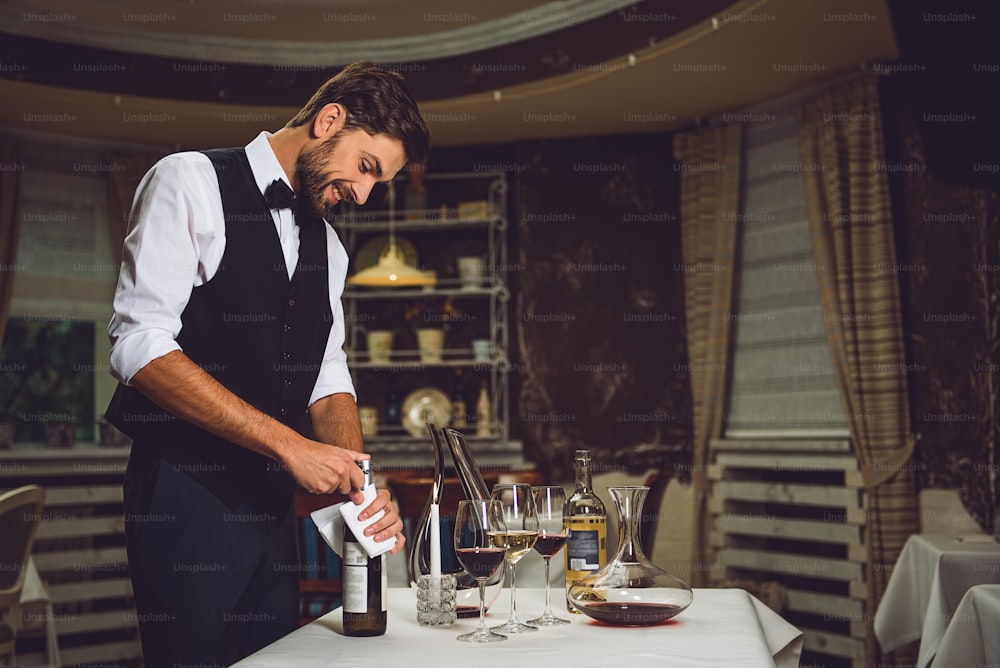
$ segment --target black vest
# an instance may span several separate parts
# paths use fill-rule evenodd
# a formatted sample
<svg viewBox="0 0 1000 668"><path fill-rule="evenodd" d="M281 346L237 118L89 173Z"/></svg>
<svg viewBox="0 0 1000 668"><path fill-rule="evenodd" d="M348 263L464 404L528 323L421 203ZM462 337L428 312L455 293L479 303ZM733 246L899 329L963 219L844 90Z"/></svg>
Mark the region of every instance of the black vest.
<svg viewBox="0 0 1000 668"><path fill-rule="evenodd" d="M298 264L290 282L271 214L255 182L243 148L205 151L217 173L225 220L226 246L219 268L210 281L194 289L181 317L182 328L176 339L186 355L227 388L258 409L299 431L321 366L333 318L330 302L325 222L302 213L296 214L300 239ZM133 438L133 449L146 448L197 478L233 509L246 499L263 508L289 503L295 483L273 460L228 442L169 413L133 388L119 383L106 414L107 420Z"/></svg>

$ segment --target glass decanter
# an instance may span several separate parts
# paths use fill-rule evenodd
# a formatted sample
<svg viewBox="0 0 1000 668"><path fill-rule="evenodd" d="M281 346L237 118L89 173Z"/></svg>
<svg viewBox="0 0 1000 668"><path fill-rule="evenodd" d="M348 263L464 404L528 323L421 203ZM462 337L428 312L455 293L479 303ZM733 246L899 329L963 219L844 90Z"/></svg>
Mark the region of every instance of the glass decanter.
<svg viewBox="0 0 1000 668"><path fill-rule="evenodd" d="M577 581L569 590L567 600L573 608L599 621L615 626L650 626L671 619L689 606L693 599L693 592L686 583L651 563L644 553L640 543L639 523L642 516L642 507L649 490L647 486L608 487L618 514L619 524L619 545L614 558L596 572Z"/></svg>
<svg viewBox="0 0 1000 668"><path fill-rule="evenodd" d="M419 577L430 573L430 540L431 504L440 504L443 488L445 447L447 446L466 497L471 500L489 500L490 492L461 433L452 429L439 430L434 424L426 423L434 450L434 472L429 496L409 542L408 577L411 588L416 588ZM479 590L477 581L465 572L458 560L450 540L454 517L446 517L442 515L440 519L445 523L440 532L441 537L449 537L449 547L442 546L448 553L442 554L443 572L454 574L456 579L456 610L458 618L479 617ZM485 606L487 610L496 601L503 587L503 569L498 569L497 573L486 581L485 594Z"/></svg>

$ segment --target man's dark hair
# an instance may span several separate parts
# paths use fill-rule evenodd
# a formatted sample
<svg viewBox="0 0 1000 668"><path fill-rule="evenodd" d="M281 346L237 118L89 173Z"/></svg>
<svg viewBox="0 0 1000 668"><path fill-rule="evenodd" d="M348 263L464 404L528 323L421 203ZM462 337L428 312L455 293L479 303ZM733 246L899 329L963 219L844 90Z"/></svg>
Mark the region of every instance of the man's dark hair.
<svg viewBox="0 0 1000 668"><path fill-rule="evenodd" d="M360 128L371 134L385 134L401 140L408 162L418 164L426 163L429 151L429 131L401 75L397 72L380 68L369 61L349 65L322 85L300 111L287 123L287 127L297 127L310 123L324 106L331 103L340 103L347 111L344 129Z"/></svg>

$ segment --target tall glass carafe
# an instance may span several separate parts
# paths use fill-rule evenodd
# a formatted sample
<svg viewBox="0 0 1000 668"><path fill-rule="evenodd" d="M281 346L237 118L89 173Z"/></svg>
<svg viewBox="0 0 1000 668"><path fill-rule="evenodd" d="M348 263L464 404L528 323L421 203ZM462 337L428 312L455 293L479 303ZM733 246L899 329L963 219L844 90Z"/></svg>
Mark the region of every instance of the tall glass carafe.
<svg viewBox="0 0 1000 668"><path fill-rule="evenodd" d="M643 503L649 490L647 486L609 487L619 518L619 547L612 560L595 573L580 579L569 588L567 602L578 611L607 624L625 626L649 626L669 620L687 608L693 600L693 592L686 583L651 563L642 550L639 529Z"/></svg>
<svg viewBox="0 0 1000 668"><path fill-rule="evenodd" d="M411 587L415 587L419 577L430 573L430 525L432 504L441 504L444 476L444 448L448 447L459 479L466 497L471 500L489 500L490 492L461 433L451 429L438 430L432 423L426 423L434 452L434 473L428 499L409 540L408 576ZM443 528L439 533L442 538L447 537L448 545L442 545L442 572L455 574L457 582L456 608L458 617L477 617L479 613L479 590L477 581L465 572L450 545L451 530ZM503 570L499 569L486 583L485 602L487 609L495 602L503 586Z"/></svg>

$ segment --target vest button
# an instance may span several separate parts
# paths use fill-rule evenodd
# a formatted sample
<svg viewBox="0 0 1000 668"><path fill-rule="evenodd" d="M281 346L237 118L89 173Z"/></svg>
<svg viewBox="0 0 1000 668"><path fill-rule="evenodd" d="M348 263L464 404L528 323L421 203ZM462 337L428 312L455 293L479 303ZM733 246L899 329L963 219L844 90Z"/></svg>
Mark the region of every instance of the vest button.
<svg viewBox="0 0 1000 668"><path fill-rule="evenodd" d="M283 352L282 354L282 358L285 362L291 358L291 354L288 352Z"/></svg>
<svg viewBox="0 0 1000 668"><path fill-rule="evenodd" d="M287 303L288 306L290 307L294 307L296 302L295 303L295 299L289 299Z"/></svg>
<svg viewBox="0 0 1000 668"><path fill-rule="evenodd" d="M282 417L287 416L287 412L288 412L286 408L281 408L279 412Z"/></svg>
<svg viewBox="0 0 1000 668"><path fill-rule="evenodd" d="M290 324L284 324L283 326L283 330L284 332L288 332L291 331L292 327L292 325Z"/></svg>
<svg viewBox="0 0 1000 668"><path fill-rule="evenodd" d="M290 379L285 379L283 382L285 387L291 387L292 383L292 380Z"/></svg>

